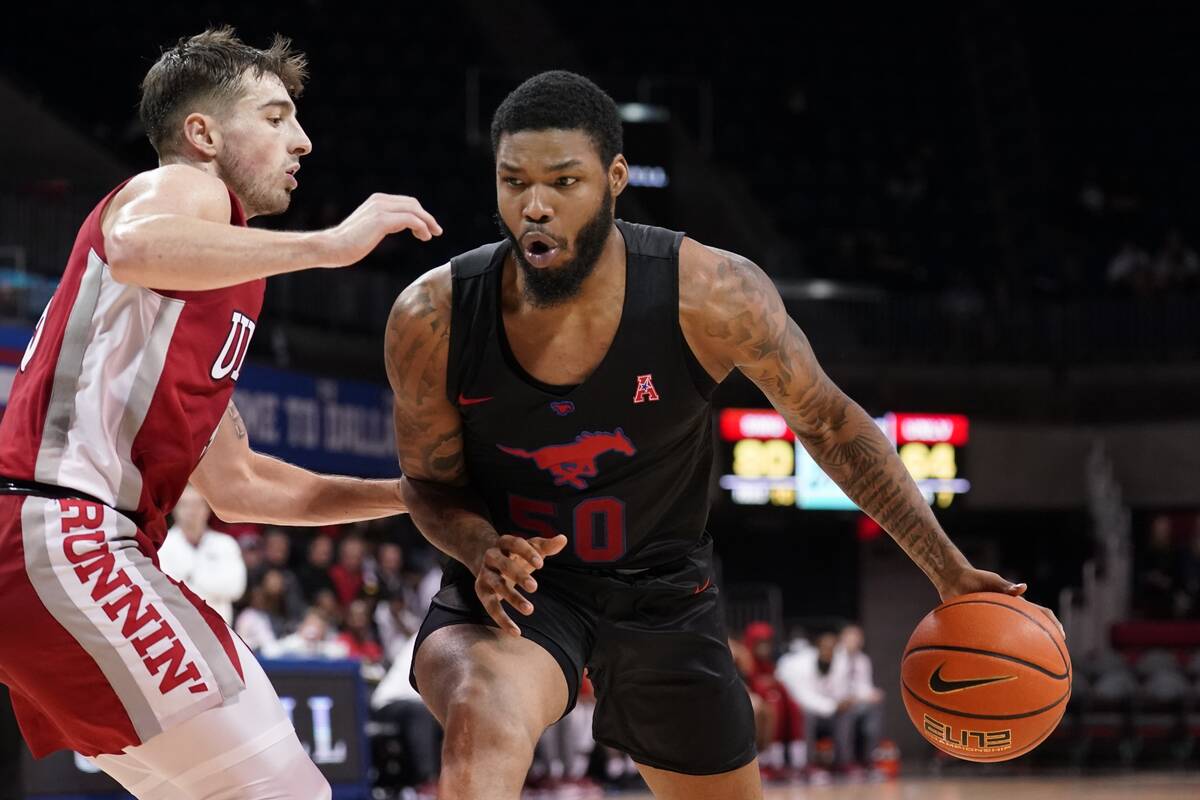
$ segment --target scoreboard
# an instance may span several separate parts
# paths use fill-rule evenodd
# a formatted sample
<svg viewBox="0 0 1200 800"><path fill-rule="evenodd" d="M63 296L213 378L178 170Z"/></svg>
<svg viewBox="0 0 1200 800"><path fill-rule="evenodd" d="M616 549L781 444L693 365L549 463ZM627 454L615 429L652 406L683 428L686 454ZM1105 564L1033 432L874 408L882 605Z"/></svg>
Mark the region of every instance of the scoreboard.
<svg viewBox="0 0 1200 800"><path fill-rule="evenodd" d="M770 409L747 409L727 408L720 412L718 429L725 458L720 484L735 504L784 506L818 510L853 510L858 508L823 471L797 440L781 415ZM971 484L963 475L962 463L969 437L968 417L956 414L921 414L896 412L874 419L888 440L896 446L901 459L929 502L943 508L949 507L957 496L968 493Z"/></svg>

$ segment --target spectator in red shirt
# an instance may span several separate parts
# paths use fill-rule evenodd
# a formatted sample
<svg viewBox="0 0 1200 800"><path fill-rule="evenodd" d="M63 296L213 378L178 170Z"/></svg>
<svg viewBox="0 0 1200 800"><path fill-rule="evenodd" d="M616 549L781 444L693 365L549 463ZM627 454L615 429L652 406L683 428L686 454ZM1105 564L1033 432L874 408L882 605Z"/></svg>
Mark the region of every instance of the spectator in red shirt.
<svg viewBox="0 0 1200 800"><path fill-rule="evenodd" d="M770 745L765 752L760 753L763 767L769 772L783 769L785 744L803 742L803 717L799 708L775 675L775 630L768 622L757 621L748 625L744 635L744 642L753 659L748 685L751 691L761 697L770 708L776 723ZM793 755L792 767L801 767L795 762L800 756L798 752Z"/></svg>
<svg viewBox="0 0 1200 800"><path fill-rule="evenodd" d="M358 597L364 585L365 544L360 537L352 535L346 537L340 544L338 555L338 562L328 570L334 585L339 602L345 607Z"/></svg>
<svg viewBox="0 0 1200 800"><path fill-rule="evenodd" d="M366 601L359 599L351 602L348 607L343 631L338 637L338 641L347 647L348 657L370 663L381 663L383 659L383 652L371 626L371 615L369 606Z"/></svg>

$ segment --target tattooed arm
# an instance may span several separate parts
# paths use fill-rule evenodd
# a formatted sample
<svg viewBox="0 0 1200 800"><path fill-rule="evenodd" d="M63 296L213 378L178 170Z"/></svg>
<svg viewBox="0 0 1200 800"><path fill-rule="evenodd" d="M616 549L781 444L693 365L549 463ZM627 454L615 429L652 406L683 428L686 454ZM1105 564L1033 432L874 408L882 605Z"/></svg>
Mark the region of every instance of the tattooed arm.
<svg viewBox="0 0 1200 800"><path fill-rule="evenodd" d="M481 499L468 485L460 414L445 394L451 314L451 277L449 265L430 271L404 291L395 302L388 321L385 343L386 368L395 397L394 416L397 446L402 472L401 491L415 524L435 547L465 565L476 578L475 589L488 613L502 629L519 636L520 631L501 605L502 599L527 616L534 607L513 588L517 585L532 593L537 587L530 573L544 565L543 557L557 553L566 543L565 537L525 539L496 532Z"/></svg>
<svg viewBox="0 0 1200 800"><path fill-rule="evenodd" d="M1024 592L1024 584L1015 585L993 573L975 570L942 530L933 513L890 442L867 413L837 387L823 371L802 331L789 316L773 283L756 265L744 258L685 240L680 259L680 318L688 343L711 375L719 381L736 367L759 386L818 464L858 506L880 524L928 576L943 599L972 591Z"/></svg>
<svg viewBox="0 0 1200 800"><path fill-rule="evenodd" d="M346 476L318 474L251 450L242 418L231 401L214 438L190 479L192 484L203 495L219 518L228 522L251 522L285 525L313 525L336 524L389 516L406 510L401 500L398 480L368 480Z"/></svg>

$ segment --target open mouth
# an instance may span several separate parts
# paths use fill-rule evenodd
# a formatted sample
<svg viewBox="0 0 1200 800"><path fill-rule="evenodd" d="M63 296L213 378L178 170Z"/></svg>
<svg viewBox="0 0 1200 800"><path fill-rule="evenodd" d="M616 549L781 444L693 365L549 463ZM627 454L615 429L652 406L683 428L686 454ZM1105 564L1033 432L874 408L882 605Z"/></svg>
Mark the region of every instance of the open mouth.
<svg viewBox="0 0 1200 800"><path fill-rule="evenodd" d="M543 267L549 265L558 255L560 248L557 241L548 235L541 233L531 233L525 235L521 241L526 260L535 267Z"/></svg>

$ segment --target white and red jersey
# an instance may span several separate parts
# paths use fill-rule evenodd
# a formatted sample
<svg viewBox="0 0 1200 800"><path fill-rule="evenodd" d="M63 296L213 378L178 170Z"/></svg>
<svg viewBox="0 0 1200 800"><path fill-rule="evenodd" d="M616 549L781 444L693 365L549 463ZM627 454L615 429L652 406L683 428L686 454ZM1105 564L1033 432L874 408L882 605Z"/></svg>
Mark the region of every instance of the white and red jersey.
<svg viewBox="0 0 1200 800"><path fill-rule="evenodd" d="M157 291L116 281L107 265L100 219L119 186L98 204L81 226L61 281L34 332L12 386L8 407L0 424L0 476L40 482L85 493L131 517L149 541L140 543L156 551L166 534L165 515L173 508L223 417L253 334L264 296L264 279L212 291ZM231 191L231 225L246 225L243 208Z"/></svg>

